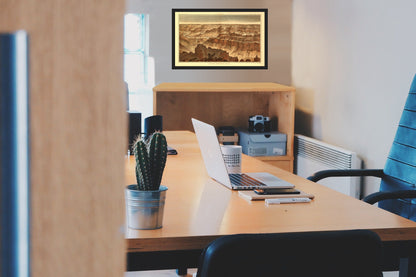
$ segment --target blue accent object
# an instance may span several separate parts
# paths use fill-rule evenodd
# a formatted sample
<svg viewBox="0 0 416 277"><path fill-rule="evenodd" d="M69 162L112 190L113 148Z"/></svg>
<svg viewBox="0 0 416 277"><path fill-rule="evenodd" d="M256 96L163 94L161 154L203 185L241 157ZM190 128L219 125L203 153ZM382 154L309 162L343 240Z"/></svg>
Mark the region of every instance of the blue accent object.
<svg viewBox="0 0 416 277"><path fill-rule="evenodd" d="M415 190L416 178L416 76L415 74L405 105L404 110L402 114L397 132L386 163L384 169L385 176L381 179L380 192L388 191L386 192L401 190ZM393 212L397 214L410 219L416 222L416 199L396 199L384 200L379 202L379 207Z"/></svg>
<svg viewBox="0 0 416 277"><path fill-rule="evenodd" d="M363 201L372 204L379 203L379 207L412 220L416 222L416 76L415 74L405 105L399 124L394 141L392 146L386 163L384 169L337 170L326 170L317 172L313 175L306 178L315 182L328 177L365 176L381 177L380 191L366 196Z"/></svg>
<svg viewBox="0 0 416 277"><path fill-rule="evenodd" d="M0 263L0 276L17 277L30 277L29 251L30 247L29 225L29 174L28 111L28 62L27 35L23 30L12 34L0 34L0 154L0 246L1 252Z"/></svg>

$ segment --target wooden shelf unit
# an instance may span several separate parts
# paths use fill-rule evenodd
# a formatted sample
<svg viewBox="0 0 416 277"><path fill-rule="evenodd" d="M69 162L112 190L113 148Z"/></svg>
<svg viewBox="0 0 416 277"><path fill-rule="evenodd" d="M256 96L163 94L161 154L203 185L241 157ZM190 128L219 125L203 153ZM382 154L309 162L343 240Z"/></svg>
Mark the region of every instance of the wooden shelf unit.
<svg viewBox="0 0 416 277"><path fill-rule="evenodd" d="M295 102L295 88L274 83L162 83L153 88L153 113L163 116L163 130L193 130L191 119L193 117L218 127L223 126L232 126L238 129L248 129L248 116L253 115L259 115L270 116L272 123L272 129L287 134L287 156L273 156L259 157L257 158L286 170L293 172L293 149Z"/></svg>

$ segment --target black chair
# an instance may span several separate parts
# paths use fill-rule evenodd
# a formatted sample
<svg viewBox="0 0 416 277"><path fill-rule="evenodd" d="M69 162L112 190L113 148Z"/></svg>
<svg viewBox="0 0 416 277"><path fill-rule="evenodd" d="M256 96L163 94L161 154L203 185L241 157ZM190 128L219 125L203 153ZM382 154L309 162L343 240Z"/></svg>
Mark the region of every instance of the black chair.
<svg viewBox="0 0 416 277"><path fill-rule="evenodd" d="M329 170L317 172L312 176L308 177L308 179L316 182L324 178L330 177L351 176L371 176L381 178L380 191L363 198L365 202L372 204L379 202L379 207L412 220L416 222L416 192L415 188L416 180L416 76L415 74L399 124L394 141L392 146L386 163L384 169L344 170Z"/></svg>
<svg viewBox="0 0 416 277"><path fill-rule="evenodd" d="M221 237L206 247L201 256L196 277L214 277L231 276L246 277L269 276L312 277L316 276L323 277L335 276L340 277L363 277L382 276L380 265L382 248L380 239L373 231L363 230L353 230L349 231L308 232L298 233L264 234L240 234Z"/></svg>

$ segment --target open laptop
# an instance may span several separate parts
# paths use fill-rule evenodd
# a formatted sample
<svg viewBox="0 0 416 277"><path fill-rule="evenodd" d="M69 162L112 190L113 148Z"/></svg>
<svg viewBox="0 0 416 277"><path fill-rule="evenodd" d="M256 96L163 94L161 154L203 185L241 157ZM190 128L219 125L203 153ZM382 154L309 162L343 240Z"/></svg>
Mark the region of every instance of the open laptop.
<svg viewBox="0 0 416 277"><path fill-rule="evenodd" d="M193 118L192 117L192 122L198 141L208 175L218 182L231 189L237 190L256 189L279 188L293 188L294 185L266 172L232 174L228 174L216 133L215 129L213 126Z"/></svg>

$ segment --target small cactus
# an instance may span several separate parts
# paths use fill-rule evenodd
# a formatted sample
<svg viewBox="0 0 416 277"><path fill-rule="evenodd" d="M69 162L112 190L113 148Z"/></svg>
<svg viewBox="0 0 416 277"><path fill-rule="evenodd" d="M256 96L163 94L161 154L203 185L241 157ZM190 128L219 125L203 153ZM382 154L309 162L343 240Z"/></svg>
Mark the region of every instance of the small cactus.
<svg viewBox="0 0 416 277"><path fill-rule="evenodd" d="M139 138L138 138L134 144L133 149L136 161L136 175L138 190L158 190L160 185L167 158L167 144L165 136L161 132L156 132L145 142Z"/></svg>

